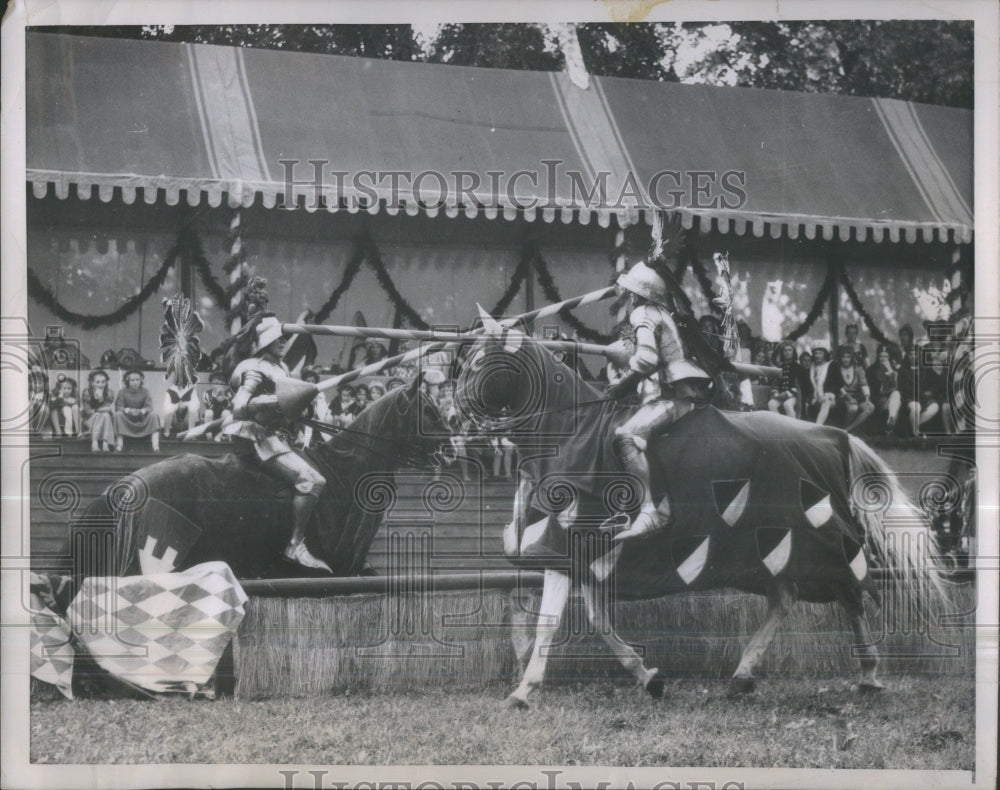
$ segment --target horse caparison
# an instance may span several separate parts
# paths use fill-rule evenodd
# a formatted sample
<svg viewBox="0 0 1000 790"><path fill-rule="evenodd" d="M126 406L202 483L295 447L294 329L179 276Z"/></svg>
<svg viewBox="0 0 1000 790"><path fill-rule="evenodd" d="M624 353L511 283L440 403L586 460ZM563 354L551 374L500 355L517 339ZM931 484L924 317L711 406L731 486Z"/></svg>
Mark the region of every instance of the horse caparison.
<svg viewBox="0 0 1000 790"><path fill-rule="evenodd" d="M926 613L947 607L949 595L929 527L887 466L863 441L842 431L765 412L726 413L709 406L694 409L648 446L654 502L668 496L675 518L670 527L630 541L613 542L613 535L642 500L611 449L611 435L634 406L610 401L527 336L507 330L478 340L465 356L456 391L456 403L469 424L507 433L518 446L521 459L513 519L504 533L504 552L515 565L545 569L535 644L518 688L506 700L513 707L527 707L528 694L542 683L547 655L572 589L581 591L591 623L624 667L654 696L661 696L665 679L615 633L606 603L620 598L647 599L678 592L731 588L767 596L766 619L745 648L730 684L735 693L754 689L754 671L786 615L798 600L839 603L848 617L861 670L860 689L879 689L878 656L865 619L864 594L882 599L870 569L876 563L887 581L886 599L903 598Z"/></svg>
<svg viewBox="0 0 1000 790"><path fill-rule="evenodd" d="M146 467L114 483L87 510L79 523L90 530L102 526L114 532L115 557L75 557L75 564L93 576L177 571L213 559L227 562L238 578L276 578L300 575L300 567L284 561L280 555L291 531L291 490L286 484L231 454L213 459L186 453ZM328 563L336 576L356 575L362 568L374 536L394 498L394 472L402 466L429 466L449 435L436 406L415 384L394 390L368 407L345 429L330 428L331 438L316 448L303 451L328 480L305 540L311 552Z"/></svg>

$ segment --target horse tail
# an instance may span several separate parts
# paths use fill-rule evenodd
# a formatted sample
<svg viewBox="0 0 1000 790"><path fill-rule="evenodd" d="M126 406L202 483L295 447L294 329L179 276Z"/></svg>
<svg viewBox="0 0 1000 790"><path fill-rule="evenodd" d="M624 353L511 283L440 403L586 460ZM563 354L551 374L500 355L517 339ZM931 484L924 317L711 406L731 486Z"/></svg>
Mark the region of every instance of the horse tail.
<svg viewBox="0 0 1000 790"><path fill-rule="evenodd" d="M852 514L865 531L865 543L873 557L889 571L889 577L896 588L923 589L936 604L946 604L951 600L950 586L944 574L945 559L941 556L926 516L901 487L894 472L863 440L851 434L849 455L850 503Z"/></svg>

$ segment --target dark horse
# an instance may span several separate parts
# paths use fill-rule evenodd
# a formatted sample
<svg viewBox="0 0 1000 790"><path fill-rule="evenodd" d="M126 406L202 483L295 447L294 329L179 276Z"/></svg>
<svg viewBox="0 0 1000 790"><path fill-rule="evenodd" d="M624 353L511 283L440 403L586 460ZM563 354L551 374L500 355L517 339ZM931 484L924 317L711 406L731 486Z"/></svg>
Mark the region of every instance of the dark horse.
<svg viewBox="0 0 1000 790"><path fill-rule="evenodd" d="M187 453L143 468L112 485L90 506L81 522L91 528L103 525L115 530L114 559L102 558L86 558L87 575L123 575L180 570L209 560L227 561L238 578L273 578L298 575L303 570L280 556L291 530L291 492L287 485L230 454L215 460ZM394 471L404 465L429 466L447 432L435 404L415 385L393 390L368 407L352 423L316 449L303 451L329 481L306 538L310 552L326 561L337 576L356 575L363 567L365 558L391 498Z"/></svg>
<svg viewBox="0 0 1000 790"><path fill-rule="evenodd" d="M455 397L465 419L486 429L506 431L518 446L522 461L513 519L504 532L504 550L514 564L544 568L544 585L534 648L520 685L508 698L508 705L525 708L529 693L543 681L547 651L573 585L580 587L592 623L620 660L655 697L662 693L663 677L613 632L605 600L652 598L670 593L728 587L767 596L767 619L745 649L731 683L735 692L753 689L754 669L795 601L839 602L848 616L860 657L862 688L881 688L876 676L878 658L864 619L863 593L878 596L869 568L872 557L891 571L891 592L909 594L912 601L943 603L946 595L928 527L899 486L892 472L865 443L845 432L765 412L727 413L706 405L687 414L647 448L652 472L654 502L666 496L676 517L671 527L628 541L614 542L613 535L642 502L637 480L630 480L611 450L613 429L627 418L630 406L607 400L548 351L513 329L479 339L466 355Z"/></svg>

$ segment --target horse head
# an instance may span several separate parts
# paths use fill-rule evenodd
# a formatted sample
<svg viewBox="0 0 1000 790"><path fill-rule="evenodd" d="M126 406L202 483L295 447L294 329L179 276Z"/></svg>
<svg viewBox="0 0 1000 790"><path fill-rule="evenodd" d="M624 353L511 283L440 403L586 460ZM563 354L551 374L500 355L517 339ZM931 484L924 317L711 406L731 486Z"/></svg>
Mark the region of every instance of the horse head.
<svg viewBox="0 0 1000 790"><path fill-rule="evenodd" d="M501 429L508 435L535 436L551 414L565 414L584 403L599 399L599 395L562 361L563 352L552 352L536 343L521 330L484 319L485 333L460 354L460 371L455 392L455 404L461 419L481 430Z"/></svg>
<svg viewBox="0 0 1000 790"><path fill-rule="evenodd" d="M419 376L408 386L398 388L388 393L369 408L374 408L386 402L379 435L391 441L391 451L399 456L407 466L434 466L440 462L441 455L449 446L448 439L450 432L435 401L420 388Z"/></svg>

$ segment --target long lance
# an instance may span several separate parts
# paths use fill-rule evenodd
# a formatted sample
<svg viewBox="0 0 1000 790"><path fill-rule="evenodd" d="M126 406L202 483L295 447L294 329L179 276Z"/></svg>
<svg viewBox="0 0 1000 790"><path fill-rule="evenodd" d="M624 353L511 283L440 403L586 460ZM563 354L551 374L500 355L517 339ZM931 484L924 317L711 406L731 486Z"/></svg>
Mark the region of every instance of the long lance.
<svg viewBox="0 0 1000 790"><path fill-rule="evenodd" d="M472 341L482 336L479 332L461 333L427 330L389 329L383 328L333 325L283 324L281 329L288 334L301 334L305 333L317 335L411 340L412 341L435 341L443 347L450 344ZM532 338L531 342L551 350L589 355L609 357L618 352L611 346L567 340L549 340ZM780 368L732 362L735 371L747 376L762 376L766 377L780 375ZM430 353L430 350L420 349L420 353ZM382 366L382 362L373 364Z"/></svg>
<svg viewBox="0 0 1000 790"><path fill-rule="evenodd" d="M386 369L414 361L426 355L446 349L457 341L434 342L402 354L387 358L353 371L349 371L321 382L316 387L321 391L334 389L362 377L381 374ZM511 326L520 321L529 322L609 298L615 294L615 287L610 286L505 319L499 323L505 326ZM478 328L463 339L480 336L484 330Z"/></svg>

